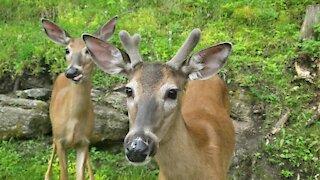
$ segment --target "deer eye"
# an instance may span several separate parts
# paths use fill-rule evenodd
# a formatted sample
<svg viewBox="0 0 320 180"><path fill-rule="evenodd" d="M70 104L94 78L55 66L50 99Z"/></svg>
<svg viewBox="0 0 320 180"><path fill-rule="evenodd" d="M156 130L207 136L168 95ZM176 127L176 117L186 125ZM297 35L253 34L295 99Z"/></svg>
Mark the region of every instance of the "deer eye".
<svg viewBox="0 0 320 180"><path fill-rule="evenodd" d="M70 52L70 51L67 47L65 50L66 55L67 54L71 53Z"/></svg>
<svg viewBox="0 0 320 180"><path fill-rule="evenodd" d="M87 48L85 51L85 54L89 54L89 52Z"/></svg>
<svg viewBox="0 0 320 180"><path fill-rule="evenodd" d="M170 99L174 99L173 100L177 98L177 93L178 89L171 89L167 91L167 93L166 97Z"/></svg>
<svg viewBox="0 0 320 180"><path fill-rule="evenodd" d="M125 90L126 94L128 98L133 96L133 92L132 88L128 87L126 87Z"/></svg>

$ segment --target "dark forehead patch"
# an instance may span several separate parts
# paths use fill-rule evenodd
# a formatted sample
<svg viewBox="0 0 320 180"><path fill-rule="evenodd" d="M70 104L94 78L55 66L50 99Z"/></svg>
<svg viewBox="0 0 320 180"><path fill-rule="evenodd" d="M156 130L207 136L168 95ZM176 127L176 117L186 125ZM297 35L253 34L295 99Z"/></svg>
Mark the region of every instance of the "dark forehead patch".
<svg viewBox="0 0 320 180"><path fill-rule="evenodd" d="M154 88L162 79L164 75L163 76L163 71L164 65L160 63L153 63L151 64L144 64L142 69L141 76L141 82L144 90L145 89L150 88Z"/></svg>

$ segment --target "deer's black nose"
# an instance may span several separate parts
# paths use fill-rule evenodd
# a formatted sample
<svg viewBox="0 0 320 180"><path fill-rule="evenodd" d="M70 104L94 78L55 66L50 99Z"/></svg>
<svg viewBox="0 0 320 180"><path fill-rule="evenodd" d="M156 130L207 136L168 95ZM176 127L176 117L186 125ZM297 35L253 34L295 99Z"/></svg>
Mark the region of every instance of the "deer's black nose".
<svg viewBox="0 0 320 180"><path fill-rule="evenodd" d="M71 67L69 68L65 71L65 73L66 77L70 79L72 79L77 76L79 75L79 70L77 68Z"/></svg>
<svg viewBox="0 0 320 180"><path fill-rule="evenodd" d="M147 144L141 139L134 139L126 148L126 155L129 161L134 162L144 162L149 154L149 148Z"/></svg>

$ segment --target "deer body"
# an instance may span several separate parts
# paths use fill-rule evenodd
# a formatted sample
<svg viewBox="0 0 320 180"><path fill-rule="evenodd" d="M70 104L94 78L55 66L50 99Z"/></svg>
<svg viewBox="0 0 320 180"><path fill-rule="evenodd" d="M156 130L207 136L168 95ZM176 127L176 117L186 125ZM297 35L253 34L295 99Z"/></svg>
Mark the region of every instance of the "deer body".
<svg viewBox="0 0 320 180"><path fill-rule="evenodd" d="M153 156L160 167L159 179L179 179L183 180L206 179L213 179L222 180L227 179L227 173L234 148L235 142L234 128L229 116L230 109L227 89L225 84L216 74L224 65L231 50L231 43L222 43L200 51L187 58L200 39L200 30L194 29L176 55L168 63L144 63L139 53L138 46L140 39L139 35L130 36L126 31L121 31L119 36L127 54L98 39L88 35L83 35L84 41L95 63L106 72L112 74L126 74L129 80L126 85L127 103L130 127L124 141L124 146L126 157L132 164L147 164Z"/></svg>
<svg viewBox="0 0 320 180"><path fill-rule="evenodd" d="M66 58L68 66L65 72L60 74L55 81L51 95L50 110L50 118L52 126L53 142L53 148L45 178L47 180L51 179L52 169L52 165L56 151L59 159L60 173L60 179L64 180L68 179L68 168L67 151L70 147L76 149L76 180L82 180L85 176L85 165L88 171L90 179L94 179L94 177L90 163L89 150L90 141L94 128L94 116L93 105L91 99L92 75L95 65L92 61L92 58L89 54L82 39L80 38L71 38L67 32L49 20L43 19L42 22L46 35L53 41L66 47ZM95 34L98 37L104 40L108 39L113 34L117 17L114 17L100 28L98 30Z"/></svg>
<svg viewBox="0 0 320 180"><path fill-rule="evenodd" d="M55 140L60 142L67 147L75 147L82 144L88 144L93 131L94 125L94 118L93 105L91 99L91 78L87 81L80 84L74 84L73 82L66 78L64 72L58 76L58 77L54 85L51 98L50 109L50 115L52 122L53 133L56 134Z"/></svg>
<svg viewBox="0 0 320 180"><path fill-rule="evenodd" d="M181 113L167 134L168 140L159 144L159 148L155 158L160 168L160 172L159 179L226 179L226 176L233 151L234 137L233 125L229 118L229 104L227 90L222 80L219 77L215 76L208 80L204 80L190 81L187 86L185 94L183 98Z"/></svg>
<svg viewBox="0 0 320 180"><path fill-rule="evenodd" d="M50 105L50 116L53 134L53 150L48 170L46 174L46 179L50 179L52 163L54 157L55 149L57 149L59 160L61 179L68 179L67 160L67 149L74 148L77 150L77 164L76 162L77 179L84 179L84 167L86 163L90 178L90 179L94 179L89 157L89 148L90 140L94 127L94 118L93 105L91 99L91 73L87 75L87 79L80 84L76 84L66 77L64 73L61 73L56 79L52 93Z"/></svg>

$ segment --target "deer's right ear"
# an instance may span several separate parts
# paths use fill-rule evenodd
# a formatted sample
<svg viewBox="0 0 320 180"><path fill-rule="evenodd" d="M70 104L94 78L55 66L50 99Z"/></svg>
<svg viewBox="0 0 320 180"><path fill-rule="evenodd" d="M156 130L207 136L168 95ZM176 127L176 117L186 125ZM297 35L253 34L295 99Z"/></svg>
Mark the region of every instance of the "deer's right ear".
<svg viewBox="0 0 320 180"><path fill-rule="evenodd" d="M48 20L44 18L40 21L42 21L43 28L47 36L53 41L59 44L66 46L69 42L71 39L71 38L66 31L65 31L57 25L49 20Z"/></svg>
<svg viewBox="0 0 320 180"><path fill-rule="evenodd" d="M93 36L87 34L83 34L82 37L88 50L91 55L93 60L97 66L105 72L111 74L121 74L127 76L131 69L130 61L129 57L125 52L121 51L117 48L107 43L100 39Z"/></svg>
<svg viewBox="0 0 320 180"><path fill-rule="evenodd" d="M112 36L115 30L116 25L118 17L119 16L115 16L112 18L106 23L99 28L94 35L99 38L106 41L107 40Z"/></svg>

